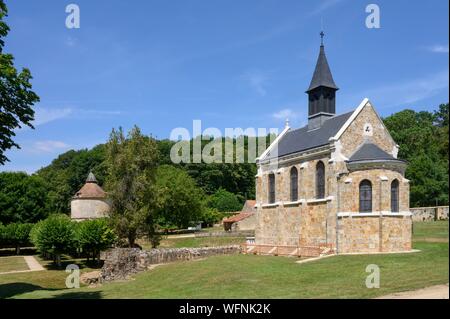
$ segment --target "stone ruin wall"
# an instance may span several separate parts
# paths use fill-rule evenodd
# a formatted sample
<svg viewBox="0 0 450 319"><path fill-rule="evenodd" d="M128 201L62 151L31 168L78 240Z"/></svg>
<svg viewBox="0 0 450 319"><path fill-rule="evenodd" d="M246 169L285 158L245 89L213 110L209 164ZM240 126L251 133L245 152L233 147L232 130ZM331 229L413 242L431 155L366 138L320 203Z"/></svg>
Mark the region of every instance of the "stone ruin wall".
<svg viewBox="0 0 450 319"><path fill-rule="evenodd" d="M161 249L141 250L137 248L118 248L110 249L101 253L101 259L105 261L101 271L101 275L102 281L122 280L127 278L131 275L141 271L147 270L151 265L174 262L175 261L184 261L207 257L215 255L236 254L240 253L241 249L239 245L232 245L228 246L195 248L167 248Z"/></svg>

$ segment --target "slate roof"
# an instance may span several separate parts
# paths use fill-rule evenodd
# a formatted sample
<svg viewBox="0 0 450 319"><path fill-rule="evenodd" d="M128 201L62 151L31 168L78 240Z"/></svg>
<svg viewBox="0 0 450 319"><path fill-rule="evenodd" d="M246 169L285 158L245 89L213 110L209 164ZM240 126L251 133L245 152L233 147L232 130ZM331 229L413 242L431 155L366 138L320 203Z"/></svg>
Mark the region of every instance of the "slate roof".
<svg viewBox="0 0 450 319"><path fill-rule="evenodd" d="M353 111L350 112L332 117L324 122L320 128L312 130L308 130L308 125L298 129L288 131L281 139L278 143L278 157L304 151L329 144L329 138L335 135L351 116ZM273 158L270 153L267 157Z"/></svg>
<svg viewBox="0 0 450 319"><path fill-rule="evenodd" d="M365 142L353 153L348 162L371 161L401 161L386 152L380 148L376 145L370 142Z"/></svg>
<svg viewBox="0 0 450 319"><path fill-rule="evenodd" d="M338 88L335 83L325 54L324 46L321 44L319 55L315 69L310 85L307 91L308 92L318 87L323 86L331 88L338 90Z"/></svg>

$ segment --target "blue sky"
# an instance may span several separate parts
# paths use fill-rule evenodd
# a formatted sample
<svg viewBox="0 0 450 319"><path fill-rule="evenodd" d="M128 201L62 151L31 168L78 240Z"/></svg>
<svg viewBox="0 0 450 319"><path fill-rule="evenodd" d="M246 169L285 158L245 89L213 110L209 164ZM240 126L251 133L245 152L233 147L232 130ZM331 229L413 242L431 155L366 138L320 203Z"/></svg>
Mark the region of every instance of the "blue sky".
<svg viewBox="0 0 450 319"><path fill-rule="evenodd" d="M42 100L36 107L36 130L24 129L17 131L16 141L22 146L22 150L11 150L6 153L11 161L0 170L22 170L30 173L48 164L59 154L70 149L88 148L106 141L111 128L121 126L127 130L136 123L146 133L161 138L168 138L172 129L182 126L192 131L192 120L201 119L203 127L216 127L223 131L228 127L282 128L287 116L293 128L305 124L307 113L307 97L304 92L309 84L318 54L322 20L325 33L325 48L335 81L340 88L337 97L337 113L353 110L364 97L368 97L381 115L385 116L406 108L417 110L431 110L448 100L449 45L448 40L448 0L412 1L403 0L389 1L333 0L314 1L284 0L251 0L241 1L196 0L138 1L98 0L46 1L6 0L9 10L7 21L12 30L6 40L6 52L14 54L17 67L26 66L32 70L34 89ZM65 7L70 3L78 4L81 11L81 29L67 29ZM366 5L377 3L381 11L381 29L366 29Z"/></svg>

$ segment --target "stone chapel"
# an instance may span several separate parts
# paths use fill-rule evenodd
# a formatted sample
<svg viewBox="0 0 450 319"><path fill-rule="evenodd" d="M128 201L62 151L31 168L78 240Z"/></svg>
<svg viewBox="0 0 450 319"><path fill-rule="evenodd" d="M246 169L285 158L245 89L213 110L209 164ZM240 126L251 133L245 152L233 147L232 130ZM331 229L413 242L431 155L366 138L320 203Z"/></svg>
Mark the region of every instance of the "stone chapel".
<svg viewBox="0 0 450 319"><path fill-rule="evenodd" d="M412 233L412 218L409 209L409 182L404 176L407 163L397 158L398 146L386 128L371 102L366 97L354 111L336 115L336 96L338 88L334 81L325 53L325 49L322 41L315 70L308 90L308 125L293 130L288 124L267 149L257 160L258 173L256 177L256 215L255 244L272 248L279 247L326 247L334 253L383 252L397 252L411 250Z"/></svg>

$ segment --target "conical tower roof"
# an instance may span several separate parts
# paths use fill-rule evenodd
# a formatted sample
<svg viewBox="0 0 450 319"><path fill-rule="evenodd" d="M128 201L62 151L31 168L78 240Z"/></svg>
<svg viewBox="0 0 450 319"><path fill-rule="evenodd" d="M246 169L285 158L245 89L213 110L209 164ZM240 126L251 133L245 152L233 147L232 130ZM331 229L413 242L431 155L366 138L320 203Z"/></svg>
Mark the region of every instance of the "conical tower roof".
<svg viewBox="0 0 450 319"><path fill-rule="evenodd" d="M313 76L309 87L307 93L314 89L322 86L338 90L338 88L335 83L327 60L325 52L323 42L320 47L319 57L318 58Z"/></svg>

